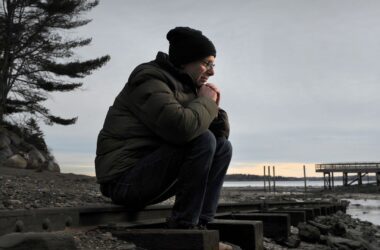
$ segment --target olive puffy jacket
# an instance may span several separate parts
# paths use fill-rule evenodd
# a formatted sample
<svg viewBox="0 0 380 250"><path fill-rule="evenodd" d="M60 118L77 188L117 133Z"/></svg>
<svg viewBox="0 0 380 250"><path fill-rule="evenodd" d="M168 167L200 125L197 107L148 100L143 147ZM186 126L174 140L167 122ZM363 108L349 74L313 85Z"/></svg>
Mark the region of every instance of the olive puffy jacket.
<svg viewBox="0 0 380 250"><path fill-rule="evenodd" d="M228 137L229 131L229 126L226 113L218 107L214 101L206 97L198 97L195 85L189 75L180 73L170 62L166 53L159 52L155 60L148 63L142 64L135 68L128 80L127 84L116 98L113 104L109 109L103 127L98 136L95 164L97 179L98 183L106 183L117 177L129 168L133 167L138 160L164 144L183 145L195 138L209 129L217 136L223 136Z"/></svg>

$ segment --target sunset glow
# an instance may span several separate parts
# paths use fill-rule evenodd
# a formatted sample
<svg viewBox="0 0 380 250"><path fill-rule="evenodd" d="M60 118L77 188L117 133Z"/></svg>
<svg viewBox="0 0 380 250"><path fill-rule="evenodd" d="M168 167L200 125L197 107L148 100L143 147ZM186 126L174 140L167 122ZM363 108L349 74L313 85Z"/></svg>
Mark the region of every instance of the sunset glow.
<svg viewBox="0 0 380 250"><path fill-rule="evenodd" d="M322 177L322 174L315 172L315 163L286 162L262 162L258 163L246 162L232 162L228 170L228 174L244 174L263 175L263 166L266 166L266 172L268 171L267 169L269 165L270 167L271 174L273 174L273 166L275 166L275 172L276 176L297 177L303 177L303 165L307 166L306 167L306 177Z"/></svg>

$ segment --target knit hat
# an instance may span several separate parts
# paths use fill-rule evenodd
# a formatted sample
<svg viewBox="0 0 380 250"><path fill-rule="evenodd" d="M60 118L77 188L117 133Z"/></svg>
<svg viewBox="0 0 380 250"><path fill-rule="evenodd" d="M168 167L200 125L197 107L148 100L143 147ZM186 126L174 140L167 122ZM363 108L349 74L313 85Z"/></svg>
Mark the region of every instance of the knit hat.
<svg viewBox="0 0 380 250"><path fill-rule="evenodd" d="M213 44L207 37L203 35L201 31L197 30L187 27L176 27L168 32L166 36L170 44L169 49L169 59L174 65L178 67L182 65L202 59L208 56L216 56L216 50Z"/></svg>

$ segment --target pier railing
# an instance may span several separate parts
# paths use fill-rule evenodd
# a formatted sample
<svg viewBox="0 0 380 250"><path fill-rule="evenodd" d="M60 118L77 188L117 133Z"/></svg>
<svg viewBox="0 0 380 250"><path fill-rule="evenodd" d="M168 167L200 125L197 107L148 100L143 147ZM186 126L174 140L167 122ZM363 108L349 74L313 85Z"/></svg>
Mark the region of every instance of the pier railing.
<svg viewBox="0 0 380 250"><path fill-rule="evenodd" d="M317 172L342 172L346 171L365 172L380 172L380 162L356 162L352 163L335 163L315 164L316 173Z"/></svg>

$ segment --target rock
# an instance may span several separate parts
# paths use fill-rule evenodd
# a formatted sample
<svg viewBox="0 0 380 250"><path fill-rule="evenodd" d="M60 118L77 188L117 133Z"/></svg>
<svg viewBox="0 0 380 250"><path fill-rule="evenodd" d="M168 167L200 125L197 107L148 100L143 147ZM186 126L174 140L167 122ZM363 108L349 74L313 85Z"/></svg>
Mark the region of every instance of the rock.
<svg viewBox="0 0 380 250"><path fill-rule="evenodd" d="M346 234L346 230L345 226L342 222L338 222L334 224L332 228L331 226L331 233L336 236L344 236Z"/></svg>
<svg viewBox="0 0 380 250"><path fill-rule="evenodd" d="M299 232L299 229L297 227L291 226L290 230L291 234L297 234L298 236Z"/></svg>
<svg viewBox="0 0 380 250"><path fill-rule="evenodd" d="M238 246L228 242L219 242L219 250L243 250Z"/></svg>
<svg viewBox="0 0 380 250"><path fill-rule="evenodd" d="M103 240L110 240L114 239L113 235L111 234L113 233L107 232L103 234L101 235L100 235Z"/></svg>
<svg viewBox="0 0 380 250"><path fill-rule="evenodd" d="M293 235L289 236L287 240L284 242L283 243L286 247L291 248L297 248L300 244L301 243L300 238L296 235Z"/></svg>
<svg viewBox="0 0 380 250"><path fill-rule="evenodd" d="M20 145L18 145L19 148L26 152L28 152L36 148L31 144L28 143L24 141L21 141Z"/></svg>
<svg viewBox="0 0 380 250"><path fill-rule="evenodd" d="M327 245L333 249L346 250L363 250L367 249L361 244L363 243L356 241L339 237L330 236L328 237L327 238Z"/></svg>
<svg viewBox="0 0 380 250"><path fill-rule="evenodd" d="M2 162L9 158L9 157L13 155L13 153L9 146L6 146L0 149L0 162Z"/></svg>
<svg viewBox="0 0 380 250"><path fill-rule="evenodd" d="M60 168L58 164L53 161L49 161L47 165L47 170L53 172L60 172Z"/></svg>
<svg viewBox="0 0 380 250"><path fill-rule="evenodd" d="M4 166L8 167L17 168L25 169L27 166L27 162L21 155L17 154L14 155L10 157L4 162Z"/></svg>
<svg viewBox="0 0 380 250"><path fill-rule="evenodd" d="M22 203L22 201L18 200L8 200L7 202L12 205L21 205Z"/></svg>
<svg viewBox="0 0 380 250"><path fill-rule="evenodd" d="M16 208L21 208L23 204L24 203L20 200L12 199L6 199L2 202L4 207L7 208L11 209Z"/></svg>
<svg viewBox="0 0 380 250"><path fill-rule="evenodd" d="M322 244L327 245L327 241L328 237L327 235L322 235L321 234L319 243Z"/></svg>
<svg viewBox="0 0 380 250"><path fill-rule="evenodd" d="M42 153L38 150L35 148L28 152L28 168L34 169L41 168L41 167L44 163L46 160Z"/></svg>
<svg viewBox="0 0 380 250"><path fill-rule="evenodd" d="M219 242L219 248L217 249L222 250L232 250L232 247L221 242Z"/></svg>
<svg viewBox="0 0 380 250"><path fill-rule="evenodd" d="M23 141L22 140L18 135L11 131L8 131L8 135L10 139L12 144L16 146L21 145L19 144Z"/></svg>
<svg viewBox="0 0 380 250"><path fill-rule="evenodd" d="M320 233L319 229L313 226L309 225L305 223L299 223L297 227L298 227L299 231L299 235L300 239L306 242L309 242L314 243L319 241L320 239Z"/></svg>
<svg viewBox="0 0 380 250"><path fill-rule="evenodd" d="M0 237L0 250L29 250L33 249L44 250L67 250L65 249L73 250L77 249L75 245L74 239L72 236L64 234L46 233L12 233Z"/></svg>
<svg viewBox="0 0 380 250"><path fill-rule="evenodd" d="M0 131L0 149L2 149L9 146L11 142L11 141L7 135L4 131Z"/></svg>
<svg viewBox="0 0 380 250"><path fill-rule="evenodd" d="M370 243L362 237L362 233L360 231L352 229L348 229L346 233L347 238L351 239L352 240L360 242L367 250L375 250L380 248L380 244L379 242L375 243L375 242Z"/></svg>
<svg viewBox="0 0 380 250"><path fill-rule="evenodd" d="M326 235L327 235L329 231L332 228L323 224L318 223L313 221L308 221L309 224L316 227L320 230L321 234Z"/></svg>
<svg viewBox="0 0 380 250"><path fill-rule="evenodd" d="M0 166L6 166L14 168L23 168L35 169L40 172L44 170L47 170L55 172L60 172L59 165L55 161L53 156L51 156L49 152L40 151L33 145L25 141L17 134L4 128L0 128ZM27 164L25 167L25 160Z"/></svg>

